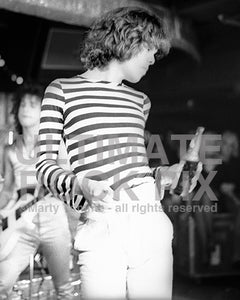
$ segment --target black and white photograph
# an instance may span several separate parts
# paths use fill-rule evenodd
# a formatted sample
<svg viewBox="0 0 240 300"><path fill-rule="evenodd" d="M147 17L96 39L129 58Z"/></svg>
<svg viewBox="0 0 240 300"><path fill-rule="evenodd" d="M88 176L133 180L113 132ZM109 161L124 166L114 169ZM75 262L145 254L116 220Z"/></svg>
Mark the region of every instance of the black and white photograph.
<svg viewBox="0 0 240 300"><path fill-rule="evenodd" d="M240 0L0 0L0 300L240 300L240 127L238 123L240 94Z"/></svg>

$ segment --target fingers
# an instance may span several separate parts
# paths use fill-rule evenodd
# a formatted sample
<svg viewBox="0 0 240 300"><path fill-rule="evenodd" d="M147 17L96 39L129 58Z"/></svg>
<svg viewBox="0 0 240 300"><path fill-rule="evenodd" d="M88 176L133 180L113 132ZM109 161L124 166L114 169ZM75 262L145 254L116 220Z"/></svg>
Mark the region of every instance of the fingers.
<svg viewBox="0 0 240 300"><path fill-rule="evenodd" d="M177 164L175 164L171 167L174 167L173 172L173 176L172 181L171 188L173 191L176 187L180 178L182 170L184 165L184 161L181 161Z"/></svg>
<svg viewBox="0 0 240 300"><path fill-rule="evenodd" d="M202 170L202 165L203 165L200 161L197 166L197 168L196 172L194 176L191 180L191 185L189 191L190 194L196 186L197 184L197 182L199 178L200 174Z"/></svg>
<svg viewBox="0 0 240 300"><path fill-rule="evenodd" d="M110 187L108 183L105 181L97 181L86 178L84 178L81 182L81 186L82 192L84 196L88 202L90 207L96 211L103 211L108 210L113 208L113 202L114 204L113 195L113 191Z"/></svg>
<svg viewBox="0 0 240 300"><path fill-rule="evenodd" d="M109 211L113 209L114 209L114 201L112 197L107 193L104 198L100 199L97 197L93 197L92 199L91 208L95 210L96 211L104 212Z"/></svg>
<svg viewBox="0 0 240 300"><path fill-rule="evenodd" d="M183 191L181 195L182 196L184 196L192 192L196 185L199 178L200 174L202 170L202 163L200 162L198 162L197 168L195 174L193 178L189 178L192 179L190 181L185 178L185 180L183 179L184 182L182 182L183 187ZM183 172L183 168L185 163L183 160L176 164L171 167L174 172L175 170L175 175L172 181L171 190L172 191L176 188L178 183L180 179L181 173ZM190 177L186 177L188 178Z"/></svg>
<svg viewBox="0 0 240 300"><path fill-rule="evenodd" d="M101 181L102 182L97 182L93 184L94 186L92 188L92 196L99 199L100 200L104 202L108 202L111 197L112 200L113 194L113 190L109 187L108 183Z"/></svg>
<svg viewBox="0 0 240 300"><path fill-rule="evenodd" d="M202 171L203 166L202 162L198 162L196 173L196 176L197 174L199 178L199 175Z"/></svg>

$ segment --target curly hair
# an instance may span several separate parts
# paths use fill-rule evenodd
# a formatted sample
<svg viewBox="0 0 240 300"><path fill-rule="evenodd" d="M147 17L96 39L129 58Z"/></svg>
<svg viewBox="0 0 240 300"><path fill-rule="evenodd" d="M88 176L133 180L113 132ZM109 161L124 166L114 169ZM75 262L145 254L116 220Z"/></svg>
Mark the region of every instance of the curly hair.
<svg viewBox="0 0 240 300"><path fill-rule="evenodd" d="M20 86L16 92L13 97L13 105L11 113L14 115L15 127L16 130L18 134L22 134L22 127L19 121L18 116L19 109L21 102L23 98L26 94L34 95L38 97L40 97L39 98L41 102L44 94L44 87L40 84L35 83L31 82L27 82Z"/></svg>
<svg viewBox="0 0 240 300"><path fill-rule="evenodd" d="M104 68L111 60L116 59L122 62L127 60L138 53L144 45L150 48L155 48L159 50L156 55L156 59L159 59L168 54L170 48L170 44L165 27L164 18L153 14L148 11L141 8L123 7L109 12L93 23L86 36L82 49L80 58L83 64L86 69L100 68Z"/></svg>

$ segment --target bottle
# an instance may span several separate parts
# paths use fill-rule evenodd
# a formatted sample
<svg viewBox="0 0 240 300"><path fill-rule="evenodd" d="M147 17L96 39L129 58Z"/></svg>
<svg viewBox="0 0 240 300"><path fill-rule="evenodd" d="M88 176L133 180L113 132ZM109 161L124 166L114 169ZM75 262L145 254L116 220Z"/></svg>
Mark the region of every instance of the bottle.
<svg viewBox="0 0 240 300"><path fill-rule="evenodd" d="M199 152L201 144L204 127L198 127L196 133L190 143L189 148L185 155L183 156L182 160L184 163L183 168L176 186L173 190L173 194L180 196L184 196L184 195L188 194L190 186L191 186L191 181L195 174L199 161Z"/></svg>

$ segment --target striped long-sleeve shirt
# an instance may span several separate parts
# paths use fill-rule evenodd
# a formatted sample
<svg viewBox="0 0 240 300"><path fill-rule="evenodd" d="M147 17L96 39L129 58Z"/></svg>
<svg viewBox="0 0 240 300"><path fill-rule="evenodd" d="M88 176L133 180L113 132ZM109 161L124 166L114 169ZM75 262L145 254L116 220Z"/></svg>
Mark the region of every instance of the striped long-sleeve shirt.
<svg viewBox="0 0 240 300"><path fill-rule="evenodd" d="M153 176L149 166L144 141L144 130L150 107L150 100L145 94L122 84L118 85L114 83L104 81L92 82L80 76L71 78L55 80L47 87L42 105L39 136L39 149L37 166L37 174L38 180L57 197L73 206L74 192L73 186L83 177L95 180L105 180L113 190L128 187L135 178L144 178ZM66 172L57 164L57 157L61 138L64 138L72 172Z"/></svg>

